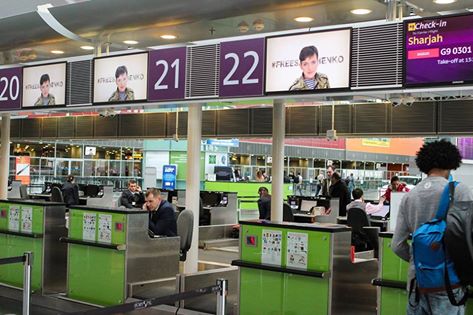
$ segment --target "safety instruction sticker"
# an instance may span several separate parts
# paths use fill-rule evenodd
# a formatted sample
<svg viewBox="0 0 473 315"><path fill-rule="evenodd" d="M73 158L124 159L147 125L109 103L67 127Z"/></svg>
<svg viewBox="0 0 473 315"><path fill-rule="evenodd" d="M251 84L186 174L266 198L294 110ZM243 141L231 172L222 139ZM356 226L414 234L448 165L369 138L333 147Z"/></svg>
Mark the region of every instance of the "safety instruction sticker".
<svg viewBox="0 0 473 315"><path fill-rule="evenodd" d="M28 233L32 233L33 217L33 209L30 207L22 207L21 212L21 231L24 232Z"/></svg>
<svg viewBox="0 0 473 315"><path fill-rule="evenodd" d="M96 214L94 213L87 213L87 212L83 214L83 225L82 238L83 240L94 241L96 240Z"/></svg>
<svg viewBox="0 0 473 315"><path fill-rule="evenodd" d="M281 259L282 235L282 231L268 230L263 229L262 234L262 263L272 265L281 266Z"/></svg>
<svg viewBox="0 0 473 315"><path fill-rule="evenodd" d="M10 206L9 210L8 225L8 230L11 231L19 232L20 230L20 210L18 206Z"/></svg>
<svg viewBox="0 0 473 315"><path fill-rule="evenodd" d="M286 262L286 266L288 267L307 270L308 234L304 233L288 232L287 235L287 245Z"/></svg>
<svg viewBox="0 0 473 315"><path fill-rule="evenodd" d="M99 214L99 221L98 242L111 244L112 240L111 235L112 237L112 228L111 230L112 222L112 215L103 214Z"/></svg>

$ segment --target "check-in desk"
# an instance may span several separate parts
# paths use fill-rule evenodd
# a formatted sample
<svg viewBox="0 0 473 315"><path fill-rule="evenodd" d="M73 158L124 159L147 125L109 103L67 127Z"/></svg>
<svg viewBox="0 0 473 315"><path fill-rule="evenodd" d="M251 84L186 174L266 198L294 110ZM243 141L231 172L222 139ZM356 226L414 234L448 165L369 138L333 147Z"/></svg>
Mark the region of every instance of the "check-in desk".
<svg viewBox="0 0 473 315"><path fill-rule="evenodd" d="M99 305L112 305L124 303L133 285L139 283L149 283L164 278L175 277L179 272L179 237L149 238L148 233L148 211L85 206L76 206L70 209L69 237L62 239L68 246L67 287L67 298Z"/></svg>
<svg viewBox="0 0 473 315"><path fill-rule="evenodd" d="M403 260L394 253L391 248L393 233L391 232L379 233L379 264L378 277L372 281L377 288L378 315L394 315L405 314L408 302L407 279L409 263ZM471 296L467 302L466 315L473 315L473 305Z"/></svg>
<svg viewBox="0 0 473 315"><path fill-rule="evenodd" d="M233 261L233 265L239 266L240 292L239 299L240 314L245 315L288 314L309 315L318 314L351 314L355 315L375 313L376 303L376 293L370 282L376 271L376 261L369 261L371 272L366 272L367 264L352 264L350 256L351 231L349 227L333 224L313 224L277 222L255 221L241 221L240 238L240 260Z"/></svg>
<svg viewBox="0 0 473 315"><path fill-rule="evenodd" d="M65 205L61 203L48 202L40 200L0 200L0 258L22 256L24 252L31 251L33 255L31 287L33 291L41 293L64 292L66 283L66 269L67 249L66 245L59 242L60 237L66 235L65 220ZM0 284L19 288L23 288L23 266L20 264L0 265Z"/></svg>

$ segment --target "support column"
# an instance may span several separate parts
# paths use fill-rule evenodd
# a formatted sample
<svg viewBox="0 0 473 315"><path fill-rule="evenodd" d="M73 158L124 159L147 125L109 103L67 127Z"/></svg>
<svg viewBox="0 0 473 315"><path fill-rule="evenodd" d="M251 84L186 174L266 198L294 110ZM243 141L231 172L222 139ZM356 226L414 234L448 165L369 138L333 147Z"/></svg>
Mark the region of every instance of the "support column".
<svg viewBox="0 0 473 315"><path fill-rule="evenodd" d="M1 126L0 159L0 199L7 199L8 189L9 162L10 140L10 114L2 114Z"/></svg>
<svg viewBox="0 0 473 315"><path fill-rule="evenodd" d="M200 197L200 166L201 146L202 124L202 109L201 104L190 104L188 114L188 135L187 140L188 144L187 151L187 163L186 186L186 209L192 210L194 217L194 221L192 243L191 247L187 254L187 258L184 267L184 273L193 273L198 271L198 261L199 219Z"/></svg>
<svg viewBox="0 0 473 315"><path fill-rule="evenodd" d="M284 150L285 128L285 105L283 101L275 100L273 106L273 119L272 123L273 128L272 133L272 177L271 220L274 221L283 221L283 183L284 161Z"/></svg>

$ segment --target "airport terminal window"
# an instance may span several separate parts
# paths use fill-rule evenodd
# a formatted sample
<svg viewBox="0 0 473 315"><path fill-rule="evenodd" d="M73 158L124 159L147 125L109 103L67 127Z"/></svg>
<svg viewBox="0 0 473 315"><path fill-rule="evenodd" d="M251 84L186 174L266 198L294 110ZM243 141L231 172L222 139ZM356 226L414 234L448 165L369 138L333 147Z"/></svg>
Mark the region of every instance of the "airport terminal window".
<svg viewBox="0 0 473 315"><path fill-rule="evenodd" d="M110 161L109 172L109 176L120 176L120 161Z"/></svg>
<svg viewBox="0 0 473 315"><path fill-rule="evenodd" d="M54 175L54 159L41 159L40 166L41 166L40 171L40 175Z"/></svg>
<svg viewBox="0 0 473 315"><path fill-rule="evenodd" d="M56 144L56 157L59 158L82 158L82 146L78 145L66 144Z"/></svg>
<svg viewBox="0 0 473 315"><path fill-rule="evenodd" d="M82 161L70 161L70 174L76 176L81 176L82 174Z"/></svg>
<svg viewBox="0 0 473 315"><path fill-rule="evenodd" d="M67 160L56 160L56 176L67 176L69 173L70 172L69 167L69 161Z"/></svg>

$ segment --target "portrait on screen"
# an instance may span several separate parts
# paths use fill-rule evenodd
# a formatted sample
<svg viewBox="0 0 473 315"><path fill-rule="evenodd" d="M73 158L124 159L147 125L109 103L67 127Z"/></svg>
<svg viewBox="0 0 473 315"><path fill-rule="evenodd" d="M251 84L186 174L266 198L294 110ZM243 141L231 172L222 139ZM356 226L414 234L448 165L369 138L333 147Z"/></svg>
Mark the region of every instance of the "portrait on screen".
<svg viewBox="0 0 473 315"><path fill-rule="evenodd" d="M340 30L306 33L271 37L267 38L266 45L265 92L290 92L326 90L331 89L349 88L351 29L340 29Z"/></svg>
<svg viewBox="0 0 473 315"><path fill-rule="evenodd" d="M147 53L124 55L94 59L94 103L117 103L141 100L145 101L147 98L148 59Z"/></svg>
<svg viewBox="0 0 473 315"><path fill-rule="evenodd" d="M23 82L23 107L44 107L61 105L65 105L66 81L66 63L57 63L59 64L54 64L29 67L25 67L23 70L24 81Z"/></svg>

